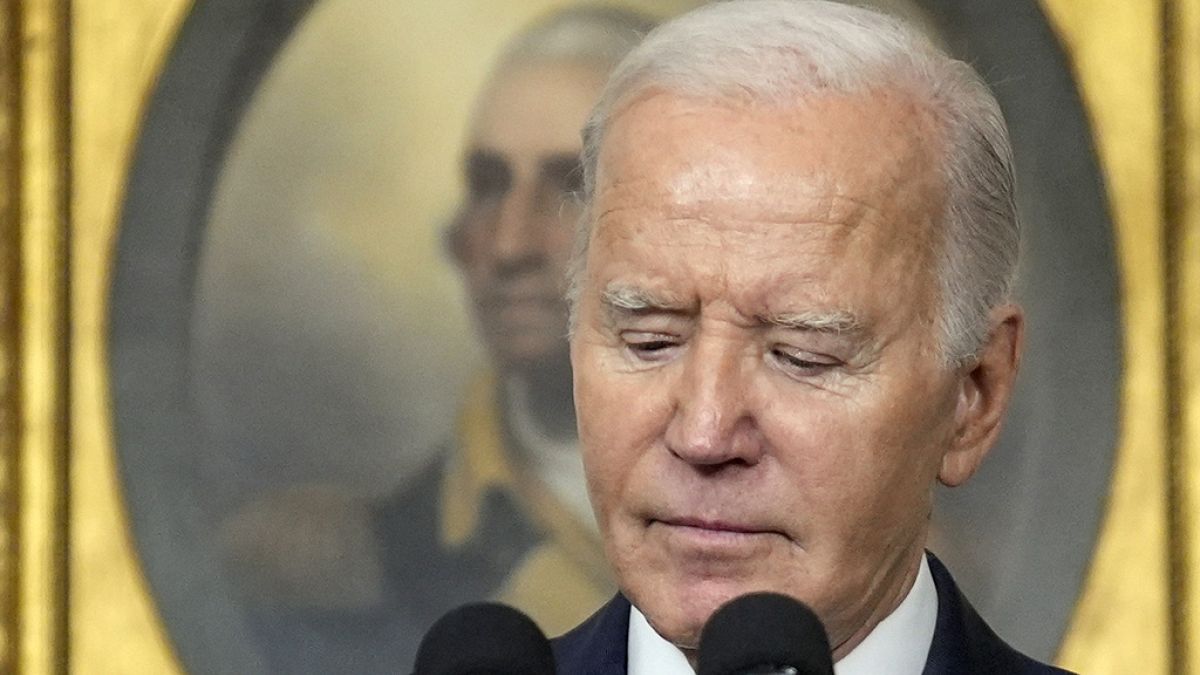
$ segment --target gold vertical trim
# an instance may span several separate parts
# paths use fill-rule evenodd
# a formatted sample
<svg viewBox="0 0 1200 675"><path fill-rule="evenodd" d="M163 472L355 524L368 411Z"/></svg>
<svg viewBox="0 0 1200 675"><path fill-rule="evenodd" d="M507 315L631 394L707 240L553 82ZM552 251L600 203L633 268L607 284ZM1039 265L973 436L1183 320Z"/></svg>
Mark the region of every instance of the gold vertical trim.
<svg viewBox="0 0 1200 675"><path fill-rule="evenodd" d="M1177 641L1183 648L1177 658L1181 665L1177 672L1200 672L1200 624L1196 613L1200 606L1200 596L1195 583L1200 550L1196 529L1200 506L1200 0L1174 0L1165 4L1164 95L1164 121L1166 128L1164 147L1164 214L1172 234L1169 250L1174 271L1172 344L1176 351L1175 392L1178 415L1175 425L1176 481L1180 499L1174 506L1185 536L1173 542L1174 556L1183 562L1192 582L1177 598L1175 612L1183 618Z"/></svg>
<svg viewBox="0 0 1200 675"><path fill-rule="evenodd" d="M1153 2L1096 3L1089 0L1042 0L1042 4L1067 49L1092 123L1112 210L1122 303L1124 371L1122 382L1119 443L1105 519L1085 585L1058 660L1066 668L1090 675L1170 672L1169 589L1165 557L1168 545L1167 528L1164 377L1165 293L1162 274L1161 166L1156 150L1161 144L1159 57L1161 48L1158 6Z"/></svg>
<svg viewBox="0 0 1200 675"><path fill-rule="evenodd" d="M20 454L21 488L19 586L21 620L18 667L21 673L60 673L66 671L66 459L67 437L67 262L69 169L67 3L63 0L22 0L19 4L22 53L20 94L22 105L21 257L23 261L21 323L23 425Z"/></svg>
<svg viewBox="0 0 1200 675"><path fill-rule="evenodd" d="M1167 555L1173 599L1170 608L1172 648L1172 672L1185 675L1194 671L1194 658L1189 644L1196 624L1192 619L1194 589L1192 566L1195 562L1191 514L1196 505L1195 487L1189 474L1192 454L1187 444L1187 418L1185 414L1189 385L1189 369L1187 349L1190 308L1186 302L1189 296L1188 247L1186 166L1189 146L1196 139L1189 132L1182 98L1185 85L1180 79L1186 58L1181 49L1188 41L1184 1L1160 0L1163 47L1161 61L1162 82L1161 103L1163 140L1160 153L1163 171L1162 205L1165 228L1163 259L1168 327L1165 337L1166 358L1165 387L1168 398L1167 434L1170 544Z"/></svg>
<svg viewBox="0 0 1200 675"><path fill-rule="evenodd" d="M21 148L20 101L18 93L20 55L19 18L14 2L0 4L0 673L15 672L19 639L19 617L17 610L19 475L18 454L21 424L19 315L20 309L20 201L19 197Z"/></svg>

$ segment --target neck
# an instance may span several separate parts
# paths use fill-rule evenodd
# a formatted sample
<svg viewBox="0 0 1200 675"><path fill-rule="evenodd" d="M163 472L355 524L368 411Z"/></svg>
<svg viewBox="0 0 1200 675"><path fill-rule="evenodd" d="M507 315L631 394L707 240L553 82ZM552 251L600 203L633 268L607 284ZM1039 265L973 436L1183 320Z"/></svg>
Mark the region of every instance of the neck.
<svg viewBox="0 0 1200 675"><path fill-rule="evenodd" d="M880 622L892 614L905 599L915 583L924 554L924 546L917 546L915 550L909 551L895 560L893 566L898 574L889 575L900 580L879 591L879 601L874 603L874 608L857 629L833 648L833 657L835 662L843 658L861 644Z"/></svg>

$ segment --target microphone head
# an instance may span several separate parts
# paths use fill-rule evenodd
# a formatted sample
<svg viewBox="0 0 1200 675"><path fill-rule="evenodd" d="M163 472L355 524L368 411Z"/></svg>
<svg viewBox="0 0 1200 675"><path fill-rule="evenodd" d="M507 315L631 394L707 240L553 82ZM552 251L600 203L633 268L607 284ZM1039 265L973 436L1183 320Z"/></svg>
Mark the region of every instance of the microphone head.
<svg viewBox="0 0 1200 675"><path fill-rule="evenodd" d="M419 644L413 675L555 675L555 665L549 641L532 620L513 608L495 603L473 603L454 609L436 621Z"/></svg>
<svg viewBox="0 0 1200 675"><path fill-rule="evenodd" d="M804 604L790 597L775 593L752 593L733 599L715 611L702 630L698 649L698 675L739 675L747 673L793 673L797 675L833 675L832 652L824 627L814 612Z"/></svg>

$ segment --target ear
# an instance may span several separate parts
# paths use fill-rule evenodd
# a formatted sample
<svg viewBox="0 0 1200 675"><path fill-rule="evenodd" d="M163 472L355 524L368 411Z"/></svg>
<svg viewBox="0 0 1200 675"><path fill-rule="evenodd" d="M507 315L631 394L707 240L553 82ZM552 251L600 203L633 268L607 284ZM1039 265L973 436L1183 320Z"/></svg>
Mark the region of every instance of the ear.
<svg viewBox="0 0 1200 675"><path fill-rule="evenodd" d="M966 482L976 471L999 436L1002 420L1010 400L1019 368L1023 341L1024 317L1021 308L1014 304L1006 304L992 309L989 318L990 331L986 341L973 361L961 367L958 376L958 397L955 414L955 432L949 449L943 456L938 477L943 484L953 487Z"/></svg>

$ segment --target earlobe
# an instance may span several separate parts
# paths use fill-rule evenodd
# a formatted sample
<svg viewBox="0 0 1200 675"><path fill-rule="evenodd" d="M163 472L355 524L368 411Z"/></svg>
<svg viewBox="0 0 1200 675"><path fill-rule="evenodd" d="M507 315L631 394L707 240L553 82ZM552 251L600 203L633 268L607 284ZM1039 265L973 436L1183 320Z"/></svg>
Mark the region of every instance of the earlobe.
<svg viewBox="0 0 1200 675"><path fill-rule="evenodd" d="M975 361L965 366L959 374L958 399L955 412L955 431L949 447L943 456L938 477L943 484L953 487L964 483L975 473L998 438L1003 418L1012 394L1019 368L1023 339L1024 318L1022 310L1016 304L1006 304L993 309L990 316L991 330Z"/></svg>

